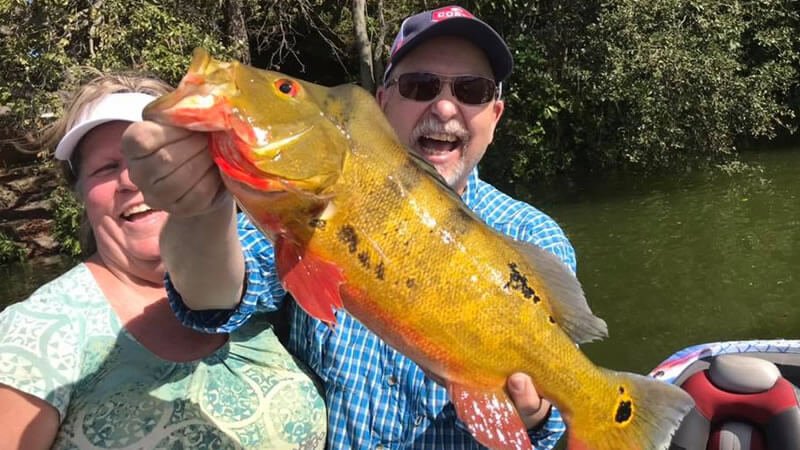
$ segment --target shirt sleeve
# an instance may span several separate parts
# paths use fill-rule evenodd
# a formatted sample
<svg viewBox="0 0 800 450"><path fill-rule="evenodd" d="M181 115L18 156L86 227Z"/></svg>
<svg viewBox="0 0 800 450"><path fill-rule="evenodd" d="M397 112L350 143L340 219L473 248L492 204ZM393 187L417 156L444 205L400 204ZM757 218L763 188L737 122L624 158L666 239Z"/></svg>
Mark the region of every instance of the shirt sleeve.
<svg viewBox="0 0 800 450"><path fill-rule="evenodd" d="M59 414L59 422L63 422L73 393L73 388L80 378L80 367L84 357L86 329L81 317L73 313L65 304L64 299L69 299L70 291L66 284L56 282L39 289L29 299L10 306L0 313L0 383L43 400L54 406ZM81 289L91 293L90 285L76 283L75 290ZM84 305L92 305L91 300L82 299Z"/></svg>
<svg viewBox="0 0 800 450"><path fill-rule="evenodd" d="M573 273L577 273L577 263L575 250L558 224L552 219L543 214L538 220L526 222L522 228L521 239L538 246L552 253L558 257L570 268Z"/></svg>
<svg viewBox="0 0 800 450"><path fill-rule="evenodd" d="M187 326L206 333L228 333L239 328L257 311L274 311L280 307L281 300L286 294L279 281L275 267L274 249L269 241L253 224L245 215L240 213L237 222L238 235L243 249L245 264L245 291L239 304L233 309L195 311L188 308L170 280L169 274L165 274L165 284L170 305L181 322Z"/></svg>
<svg viewBox="0 0 800 450"><path fill-rule="evenodd" d="M564 433L566 428L560 413L554 406L552 406L546 423L535 430L529 431L529 436L535 449L540 450L549 450L554 448Z"/></svg>

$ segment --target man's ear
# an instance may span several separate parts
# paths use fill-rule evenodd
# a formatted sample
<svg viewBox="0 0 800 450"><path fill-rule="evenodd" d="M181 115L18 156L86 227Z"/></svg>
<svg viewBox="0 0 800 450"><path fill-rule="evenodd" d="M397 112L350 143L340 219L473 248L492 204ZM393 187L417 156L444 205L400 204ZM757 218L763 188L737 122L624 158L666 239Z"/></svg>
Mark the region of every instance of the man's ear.
<svg viewBox="0 0 800 450"><path fill-rule="evenodd" d="M494 105L492 105L492 112L494 115L494 124L495 128L500 120L501 115L502 116L506 106L505 105L502 100L495 100Z"/></svg>
<svg viewBox="0 0 800 450"><path fill-rule="evenodd" d="M504 109L504 102L501 100L496 100L493 105L494 123L495 127L499 121L501 116L502 116Z"/></svg>

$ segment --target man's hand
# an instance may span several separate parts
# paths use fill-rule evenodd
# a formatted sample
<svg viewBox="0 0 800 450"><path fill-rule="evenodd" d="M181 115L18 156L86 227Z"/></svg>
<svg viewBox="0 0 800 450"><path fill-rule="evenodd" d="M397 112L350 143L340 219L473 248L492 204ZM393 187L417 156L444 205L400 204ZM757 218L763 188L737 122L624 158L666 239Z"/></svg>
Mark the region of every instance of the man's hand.
<svg viewBox="0 0 800 450"><path fill-rule="evenodd" d="M240 301L243 290L245 270L243 252L238 238L236 210L232 196L225 187L208 149L208 134L195 132L146 121L131 124L122 136L122 151L131 180L139 187L148 206L170 213L160 237L160 249L162 258L173 285L180 294L186 306L194 310L234 308Z"/></svg>
<svg viewBox="0 0 800 450"><path fill-rule="evenodd" d="M506 389L520 416L527 430L533 429L541 425L548 416L550 410L551 404L548 400L539 397L531 379L527 374L519 372L509 376L506 382ZM427 376L442 386L448 385L445 380L427 371L424 371Z"/></svg>
<svg viewBox="0 0 800 450"><path fill-rule="evenodd" d="M529 376L523 373L515 373L508 377L506 385L507 390L511 399L518 411L527 430L531 430L541 425L548 415L551 406L550 402L540 397L539 396Z"/></svg>
<svg viewBox="0 0 800 450"><path fill-rule="evenodd" d="M206 214L222 207L232 208L232 198L224 187L217 168L214 164L208 149L208 135L206 134L144 121L131 124L122 136L122 152L128 166L130 178L142 191L146 203L153 208L164 210L176 218L187 218Z"/></svg>

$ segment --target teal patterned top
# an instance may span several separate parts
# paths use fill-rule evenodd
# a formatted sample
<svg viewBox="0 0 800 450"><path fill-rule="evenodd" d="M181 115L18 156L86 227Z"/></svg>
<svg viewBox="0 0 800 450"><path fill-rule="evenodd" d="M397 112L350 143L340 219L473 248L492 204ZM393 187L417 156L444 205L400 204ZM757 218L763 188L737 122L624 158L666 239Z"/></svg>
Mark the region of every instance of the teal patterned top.
<svg viewBox="0 0 800 450"><path fill-rule="evenodd" d="M261 320L250 320L248 325L232 333L228 342L214 353L200 360L180 363L160 359L140 344L125 330L86 266L81 264L39 289L28 300L10 306L0 314L0 382L45 400L60 412L61 424L53 449L109 448L164 449L168 448L217 449L250 448L287 449L322 449L325 443L326 421L325 405L314 384L279 342L271 329Z"/></svg>

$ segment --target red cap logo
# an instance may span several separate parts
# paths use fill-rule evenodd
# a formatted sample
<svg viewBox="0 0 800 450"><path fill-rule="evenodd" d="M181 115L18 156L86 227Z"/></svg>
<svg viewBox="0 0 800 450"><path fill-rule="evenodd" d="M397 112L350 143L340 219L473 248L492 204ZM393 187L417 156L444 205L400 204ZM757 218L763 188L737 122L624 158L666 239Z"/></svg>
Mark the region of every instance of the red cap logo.
<svg viewBox="0 0 800 450"><path fill-rule="evenodd" d="M466 10L460 7L445 7L432 12L432 21L435 22L448 19L457 17L474 18L473 15Z"/></svg>

